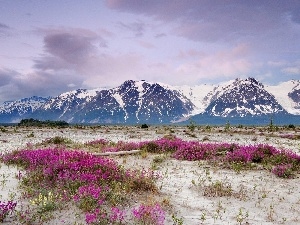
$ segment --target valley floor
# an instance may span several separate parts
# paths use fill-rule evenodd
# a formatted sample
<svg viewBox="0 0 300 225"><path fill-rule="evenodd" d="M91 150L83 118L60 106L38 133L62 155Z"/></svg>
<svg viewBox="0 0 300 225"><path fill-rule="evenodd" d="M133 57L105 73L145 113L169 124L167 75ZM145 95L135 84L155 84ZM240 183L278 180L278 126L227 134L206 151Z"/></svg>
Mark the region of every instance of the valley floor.
<svg viewBox="0 0 300 225"><path fill-rule="evenodd" d="M269 171L260 169L236 171L211 165L204 161L180 161L167 156L161 163L154 163L157 157L165 157L158 154L150 154L144 155L139 154L118 156L109 156L126 168L153 169L159 173L160 177L157 182L158 193L140 197L140 203L154 200L162 203L166 209L167 213L165 224L186 224L190 225L203 224L264 224L300 224L300 177L298 173L293 179L279 178ZM27 148L35 148L52 147L45 144L50 139L58 136L71 140L73 144L65 147L90 151L96 151L83 146L84 143L95 140L104 139L114 142L122 141L129 142L137 142L161 138L167 135L173 135L184 140L190 140L215 143L237 143L241 145L269 144L279 149L288 149L300 155L300 130L294 129L280 129L272 132L265 127L232 128L226 129L222 127L197 127L193 132L187 127L165 126L151 126L145 130L134 126L99 126L97 127L47 128L15 127L4 127L0 133L0 152L4 153ZM0 171L0 193L2 201L12 199L19 200L21 191L18 187L18 181L15 176L20 172L18 168L13 167L2 164ZM69 208L57 213L53 219L45 224L85 224L83 216L78 209L71 206ZM230 194L220 197L212 192L208 187L215 187L219 184L223 185L223 190L230 186ZM6 224L18 224L11 218L7 218Z"/></svg>

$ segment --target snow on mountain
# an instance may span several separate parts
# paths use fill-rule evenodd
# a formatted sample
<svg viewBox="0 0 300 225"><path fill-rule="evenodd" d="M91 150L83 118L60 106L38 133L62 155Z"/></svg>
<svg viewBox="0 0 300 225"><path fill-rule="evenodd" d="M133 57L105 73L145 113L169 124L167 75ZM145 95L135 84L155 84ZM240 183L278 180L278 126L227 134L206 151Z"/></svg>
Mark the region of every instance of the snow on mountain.
<svg viewBox="0 0 300 225"><path fill-rule="evenodd" d="M210 101L207 97L207 94L211 92L215 87L216 89L216 85L211 85L207 84L190 86L185 85L181 86L172 86L163 84L163 86L172 90L178 91L182 96L184 96L192 102L195 106L194 110L189 114L193 115L204 112Z"/></svg>
<svg viewBox="0 0 300 225"><path fill-rule="evenodd" d="M43 106L44 109L49 109L54 107L55 108L60 109L60 108L69 104L74 104L74 102L78 104L79 104L85 101L89 102L92 98L92 97L96 96L98 92L102 90L103 89L99 88L97 89L88 90L86 89L79 89L67 92L61 94L56 97L52 98L44 105Z"/></svg>
<svg viewBox="0 0 300 225"><path fill-rule="evenodd" d="M48 98L33 96L34 97L26 98L14 101L9 101L5 102L1 105L0 106L0 122L4 123L9 122L19 122L22 117L26 117L26 115L29 115L41 107L44 103L48 101Z"/></svg>
<svg viewBox="0 0 300 225"><path fill-rule="evenodd" d="M286 111L292 114L299 115L300 115L300 80L292 80L285 82L278 84L280 85L272 86L266 86L265 89L269 92L274 95L276 99L282 106Z"/></svg>
<svg viewBox="0 0 300 225"><path fill-rule="evenodd" d="M283 113L287 112L284 109L271 94L264 89L264 85L253 78L248 78L244 80L242 79L237 79L231 83L227 85L218 87L211 96L211 101L208 107L206 108L205 113L215 116L230 117L244 117L250 115L252 116L279 113Z"/></svg>
<svg viewBox="0 0 300 225"><path fill-rule="evenodd" d="M93 118L95 114L103 118L108 111L112 112L117 120L129 123L133 123L147 121L169 122L174 119L179 119L189 114L194 107L190 100L178 92L169 89L157 83L141 81L128 80L118 87L109 90L106 95L93 101L87 105L89 109L89 116L93 111ZM95 112L93 105L101 105L101 109L106 111L100 112ZM109 98L111 99L108 103L104 100Z"/></svg>
<svg viewBox="0 0 300 225"><path fill-rule="evenodd" d="M20 100L13 101L9 101L5 102L1 105L0 106L0 113L10 113L14 111L17 111L19 115L23 115L23 114L35 111L37 109L43 105L48 99L48 98L33 96L34 97L20 99Z"/></svg>

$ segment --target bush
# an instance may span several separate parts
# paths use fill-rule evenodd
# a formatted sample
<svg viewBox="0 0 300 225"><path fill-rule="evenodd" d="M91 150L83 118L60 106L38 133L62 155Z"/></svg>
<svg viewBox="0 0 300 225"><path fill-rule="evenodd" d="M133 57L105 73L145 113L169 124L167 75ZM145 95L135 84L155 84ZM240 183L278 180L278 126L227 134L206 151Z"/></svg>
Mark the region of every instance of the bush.
<svg viewBox="0 0 300 225"><path fill-rule="evenodd" d="M29 127L29 126L46 127L67 127L70 125L67 122L63 121L49 121L51 120L42 121L35 119L32 118L28 119L22 119L18 124L18 126L24 126Z"/></svg>
<svg viewBox="0 0 300 225"><path fill-rule="evenodd" d="M291 124L289 124L288 127L290 129L295 129L295 125Z"/></svg>
<svg viewBox="0 0 300 225"><path fill-rule="evenodd" d="M141 127L143 129L150 127L146 124L142 124Z"/></svg>
<svg viewBox="0 0 300 225"><path fill-rule="evenodd" d="M279 165L275 166L272 170L272 173L279 177L284 178L291 178L293 175L292 169L292 165L288 164L284 164L286 165Z"/></svg>

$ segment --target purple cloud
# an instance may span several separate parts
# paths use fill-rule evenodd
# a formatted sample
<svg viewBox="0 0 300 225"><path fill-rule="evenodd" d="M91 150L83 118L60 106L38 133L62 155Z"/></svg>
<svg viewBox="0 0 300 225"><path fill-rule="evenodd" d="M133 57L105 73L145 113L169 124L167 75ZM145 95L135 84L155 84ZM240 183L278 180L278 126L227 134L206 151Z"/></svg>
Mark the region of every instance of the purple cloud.
<svg viewBox="0 0 300 225"><path fill-rule="evenodd" d="M0 69L0 87L2 87L9 84L10 82L16 74L16 72L11 70Z"/></svg>
<svg viewBox="0 0 300 225"><path fill-rule="evenodd" d="M179 0L169 1L159 1L161 0L145 1L117 0L107 0L106 3L112 9L145 15L153 17L158 20L169 22L176 22L177 26L174 28L174 32L178 35L197 41L224 41L233 40L238 41L242 38L247 38L251 39L254 35L262 35L266 32L272 31L286 25L287 21L287 17L291 17L293 22L299 22L300 14L300 5L299 1L290 0L282 1L275 1L271 0L263 1L258 0L252 1L248 1L232 0L223 2L211 0L191 0L183 1Z"/></svg>
<svg viewBox="0 0 300 225"><path fill-rule="evenodd" d="M165 33L159 33L155 35L155 38L161 38L167 36Z"/></svg>
<svg viewBox="0 0 300 225"><path fill-rule="evenodd" d="M140 37L144 35L145 28L145 24L141 22L136 22L138 21L131 23L118 22L118 26L131 32L133 32L136 37Z"/></svg>
<svg viewBox="0 0 300 225"><path fill-rule="evenodd" d="M89 73L87 67L93 60L98 57L98 50L102 48L102 46L107 46L106 41L101 37L95 33L85 29L61 29L53 30L37 30L44 35L44 53L39 58L35 59L35 63L34 67L36 70L36 72L42 75L47 74L51 71L54 71L59 74L72 74L72 83L74 79L76 85L81 86L84 79L83 74ZM65 79L63 83L67 85ZM58 77L58 79L63 79L62 77Z"/></svg>
<svg viewBox="0 0 300 225"><path fill-rule="evenodd" d="M136 75L136 69L140 71L139 63L141 57L134 54L120 54L104 53L103 48L100 47L102 43L107 43L104 39L97 34L88 30L70 29L58 29L56 30L40 30L38 31L44 35L44 53L34 60L35 75L40 77L40 82L52 87L53 79L60 83L56 89L60 90L72 88L95 87L119 84L125 80L123 79L134 79ZM146 48L152 45L144 41L141 45ZM106 30L105 35L112 37L114 35ZM50 81L44 77L51 77ZM71 80L73 84L69 84Z"/></svg>
<svg viewBox="0 0 300 225"><path fill-rule="evenodd" d="M9 26L6 25L2 23L0 23L0 29L9 29Z"/></svg>
<svg viewBox="0 0 300 225"><path fill-rule="evenodd" d="M45 51L65 61L70 63L75 64L81 61L90 56L94 48L89 37L80 36L76 36L72 34L68 33L60 33L56 34L48 35L44 38L45 47Z"/></svg>
<svg viewBox="0 0 300 225"><path fill-rule="evenodd" d="M7 35L9 30L10 30L10 27L8 25L1 23L0 24L0 38L2 36L6 36Z"/></svg>

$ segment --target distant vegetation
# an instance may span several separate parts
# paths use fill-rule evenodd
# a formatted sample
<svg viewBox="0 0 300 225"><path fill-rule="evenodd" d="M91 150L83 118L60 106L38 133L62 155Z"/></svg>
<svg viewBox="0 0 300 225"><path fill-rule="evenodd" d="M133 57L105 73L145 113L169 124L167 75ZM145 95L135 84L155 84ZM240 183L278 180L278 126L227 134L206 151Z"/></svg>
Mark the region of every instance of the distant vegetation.
<svg viewBox="0 0 300 225"><path fill-rule="evenodd" d="M22 119L18 124L18 126L29 126L46 127L66 127L70 125L67 122L63 121L49 121L51 120L42 121L35 119L31 118L29 119Z"/></svg>
<svg viewBox="0 0 300 225"><path fill-rule="evenodd" d="M145 129L143 128L148 128L149 126L147 124L143 124L142 123L141 128Z"/></svg>

